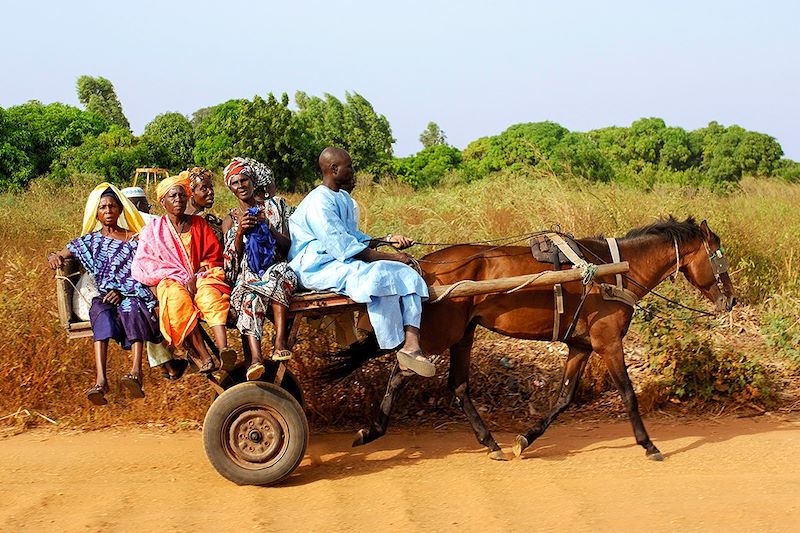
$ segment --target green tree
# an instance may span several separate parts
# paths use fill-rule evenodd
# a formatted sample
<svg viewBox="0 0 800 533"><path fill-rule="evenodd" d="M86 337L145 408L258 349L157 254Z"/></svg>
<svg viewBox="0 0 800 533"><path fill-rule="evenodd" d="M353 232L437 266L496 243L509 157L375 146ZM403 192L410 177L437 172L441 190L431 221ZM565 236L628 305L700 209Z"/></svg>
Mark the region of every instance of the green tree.
<svg viewBox="0 0 800 533"><path fill-rule="evenodd" d="M273 171L278 187L285 190L298 190L314 181L317 153L311 136L297 116L289 108L289 98L285 92L278 101L271 92L266 99L257 96L251 101L244 101L236 121L236 140L234 144L234 150L237 155L254 158L269 165Z"/></svg>
<svg viewBox="0 0 800 533"><path fill-rule="evenodd" d="M117 96L112 83L108 80L102 77L95 77L84 75L77 79L77 91L79 101L85 106L87 111L95 113L105 118L110 122L126 129L130 130L130 125L128 120L124 115L121 104Z"/></svg>
<svg viewBox="0 0 800 533"><path fill-rule="evenodd" d="M144 131L144 139L160 149L158 150L163 153L164 157L158 164L174 171L191 167L194 160L194 131L190 122L184 115L176 112L169 112L157 116L154 120L147 124Z"/></svg>
<svg viewBox="0 0 800 533"><path fill-rule="evenodd" d="M34 178L47 172L53 162L68 148L79 145L87 138L107 130L109 126L106 120L92 113L86 112L74 107L58 103L45 105L37 101L31 101L24 104L5 109L0 120L0 189L21 188Z"/></svg>
<svg viewBox="0 0 800 533"><path fill-rule="evenodd" d="M405 158L398 158L393 161L393 171L400 180L408 183L416 188L427 187L438 185L446 174L457 169L462 160L462 154L457 148L444 144L437 144L425 148L416 154Z"/></svg>
<svg viewBox="0 0 800 533"><path fill-rule="evenodd" d="M327 146L337 146L347 150L351 155L356 171L367 171L379 176L389 169L392 158L392 145L395 141L388 121L385 116L377 114L370 102L357 93L346 93L344 102L329 94L325 94L325 98L313 97L299 91L295 95L295 101L298 107L298 117L307 131L311 134L314 150L317 155Z"/></svg>
<svg viewBox="0 0 800 533"><path fill-rule="evenodd" d="M420 134L419 139L425 149L433 146L446 144L446 134L435 122L431 121L428 124L425 130Z"/></svg>
<svg viewBox="0 0 800 533"><path fill-rule="evenodd" d="M210 108L207 116L198 122L194 134L195 140L194 159L197 164L210 168L220 169L227 165L235 155L234 144L238 136L238 120L246 100L231 100Z"/></svg>

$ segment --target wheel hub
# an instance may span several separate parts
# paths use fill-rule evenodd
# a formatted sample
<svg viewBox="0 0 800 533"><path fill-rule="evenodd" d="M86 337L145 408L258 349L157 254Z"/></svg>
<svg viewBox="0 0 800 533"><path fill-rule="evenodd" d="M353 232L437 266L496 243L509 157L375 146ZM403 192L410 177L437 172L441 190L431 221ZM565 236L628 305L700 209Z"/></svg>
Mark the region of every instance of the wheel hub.
<svg viewBox="0 0 800 533"><path fill-rule="evenodd" d="M231 424L229 434L230 446L239 459L249 463L266 463L273 459L283 447L285 437L281 425L267 410L253 409L242 413Z"/></svg>

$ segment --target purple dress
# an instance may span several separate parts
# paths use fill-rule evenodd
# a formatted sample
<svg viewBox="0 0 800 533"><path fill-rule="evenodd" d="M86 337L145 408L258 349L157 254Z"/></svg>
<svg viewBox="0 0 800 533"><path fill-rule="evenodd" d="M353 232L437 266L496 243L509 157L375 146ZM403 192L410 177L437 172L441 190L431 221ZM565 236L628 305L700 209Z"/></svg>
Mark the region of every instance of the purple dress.
<svg viewBox="0 0 800 533"><path fill-rule="evenodd" d="M98 231L76 238L66 246L80 262L86 270L94 276L100 296L93 298L89 314L95 341L114 339L125 349L129 349L134 341L145 341L159 343L163 340L155 310L158 302L151 290L135 280L131 274L131 265L139 241L123 241L104 236ZM103 297L111 290L117 290L123 297L119 306L101 302Z"/></svg>

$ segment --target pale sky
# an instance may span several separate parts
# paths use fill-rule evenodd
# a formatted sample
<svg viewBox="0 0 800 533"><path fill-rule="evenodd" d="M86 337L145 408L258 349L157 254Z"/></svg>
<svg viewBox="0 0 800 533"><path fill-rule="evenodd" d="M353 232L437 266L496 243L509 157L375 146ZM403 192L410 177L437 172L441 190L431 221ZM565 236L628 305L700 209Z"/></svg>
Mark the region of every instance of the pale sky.
<svg viewBox="0 0 800 533"><path fill-rule="evenodd" d="M672 125L694 130L712 120L770 134L780 142L787 157L800 161L800 71L798 67L800 2L783 1L559 2L515 2L499 0L445 2L425 1L274 2L216 1L1 1L0 106L7 107L32 99L78 105L74 82L82 74L103 76L113 81L125 113L137 135L158 114L174 110L185 114L232 99L300 90L318 97L327 92L343 99L345 91L359 92L389 119L396 139L395 154L403 156L420 150L419 135L429 121L437 121L453 145L462 148L478 137L496 134L515 123L551 120L577 132L612 125L626 126L639 117L659 116Z"/></svg>

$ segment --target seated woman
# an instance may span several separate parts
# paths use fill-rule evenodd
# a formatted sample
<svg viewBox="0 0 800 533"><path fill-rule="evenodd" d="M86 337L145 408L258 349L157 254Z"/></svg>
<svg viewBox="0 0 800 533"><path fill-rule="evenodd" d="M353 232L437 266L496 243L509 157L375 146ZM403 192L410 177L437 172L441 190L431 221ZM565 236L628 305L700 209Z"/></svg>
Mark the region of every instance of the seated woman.
<svg viewBox="0 0 800 533"><path fill-rule="evenodd" d="M95 385L86 392L87 397L95 406L108 404L105 394L108 390L106 371L108 340L113 338L126 350L132 350L133 360L130 372L121 378L121 382L133 398L144 398L141 381L143 342L162 342L155 310L157 302L152 292L131 276L132 261L137 248L136 234L144 225L141 217L132 204L112 185L103 182L90 194L85 209L81 236L70 242L64 250L50 255L48 261L53 270L63 266L65 258L76 257L96 281L99 296L93 298L89 314L93 335L97 377Z"/></svg>
<svg viewBox="0 0 800 533"><path fill-rule="evenodd" d="M167 214L149 223L142 231L132 267L133 278L155 289L160 309L160 328L165 338L172 346L184 346L193 357L199 358L198 369L201 373L210 373L218 369L204 342L198 326L201 318L212 328L224 369L231 369L236 359L236 352L228 346L225 325L229 309L229 289L222 267L222 249L210 226L202 217L185 214L191 191L187 175L166 178L157 185L156 195Z"/></svg>
<svg viewBox="0 0 800 533"><path fill-rule="evenodd" d="M223 237L221 227L222 221L213 214L208 211L213 206L215 198L215 193L212 180L214 175L209 170L202 167L194 167L181 173L182 176L185 172L189 179L191 194L186 211L186 215L196 215L204 218L214 232L221 244L223 243Z"/></svg>
<svg viewBox="0 0 800 533"><path fill-rule="evenodd" d="M272 178L270 169L257 161L236 158L224 171L225 183L237 198L240 206L223 219L223 231L225 235L224 266L228 281L233 287L231 295L231 308L237 317L237 329L246 337L252 356L247 373L248 380L258 379L264 371L261 340L268 304L272 310L276 332L272 358L276 360L287 360L293 355L288 349L286 319L292 293L297 285L297 278L286 262L289 245L287 215L277 204L269 203L265 206L257 202L254 194L256 179Z"/></svg>

